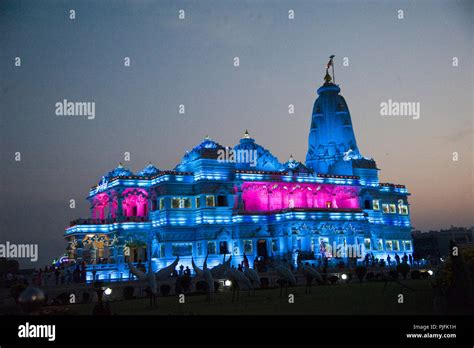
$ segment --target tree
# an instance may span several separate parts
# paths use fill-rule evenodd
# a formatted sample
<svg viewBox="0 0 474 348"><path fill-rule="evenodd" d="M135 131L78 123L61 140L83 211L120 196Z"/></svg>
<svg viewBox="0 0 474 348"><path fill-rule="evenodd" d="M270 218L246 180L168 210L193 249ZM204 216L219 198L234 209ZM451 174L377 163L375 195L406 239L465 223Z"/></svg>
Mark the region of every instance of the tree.
<svg viewBox="0 0 474 348"><path fill-rule="evenodd" d="M450 314L460 314L471 313L474 308L474 298L472 289L474 285L471 275L474 265L469 263L473 260L474 253L468 249L462 251L455 243L451 241L450 246L450 252L448 257L442 268L438 269L435 273L435 278L433 282L433 287L440 303L444 303L441 309L442 312ZM464 257L464 252L466 255L466 260Z"/></svg>

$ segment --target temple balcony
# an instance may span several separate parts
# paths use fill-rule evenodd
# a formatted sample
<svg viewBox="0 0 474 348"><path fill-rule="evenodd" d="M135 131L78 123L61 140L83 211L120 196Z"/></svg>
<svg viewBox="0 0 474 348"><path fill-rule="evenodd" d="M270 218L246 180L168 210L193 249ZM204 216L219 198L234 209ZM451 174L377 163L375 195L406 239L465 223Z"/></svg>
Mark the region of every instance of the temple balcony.
<svg viewBox="0 0 474 348"><path fill-rule="evenodd" d="M70 227L66 229L64 235L67 236L77 234L91 234L100 233L104 234L115 233L121 231L129 230L138 231L151 229L152 225L151 221L147 218L143 217L124 217L120 219L106 219L102 220L92 219L78 219L72 222Z"/></svg>
<svg viewBox="0 0 474 348"><path fill-rule="evenodd" d="M336 209L308 208L292 208L275 211L245 211L235 212L232 218L233 223L265 223L282 222L288 220L323 221L353 221L368 222L368 214L361 209Z"/></svg>
<svg viewBox="0 0 474 348"><path fill-rule="evenodd" d="M263 210L240 210L235 212L234 215L269 215L285 213L290 212L316 212L339 213L361 213L364 211L359 208L285 208L287 209Z"/></svg>
<svg viewBox="0 0 474 348"><path fill-rule="evenodd" d="M97 219L89 218L85 219L81 218L70 221L70 227L77 225L98 225L118 223L127 222L146 222L150 221L148 217L136 216L131 216L127 217L123 216L125 217L117 218Z"/></svg>

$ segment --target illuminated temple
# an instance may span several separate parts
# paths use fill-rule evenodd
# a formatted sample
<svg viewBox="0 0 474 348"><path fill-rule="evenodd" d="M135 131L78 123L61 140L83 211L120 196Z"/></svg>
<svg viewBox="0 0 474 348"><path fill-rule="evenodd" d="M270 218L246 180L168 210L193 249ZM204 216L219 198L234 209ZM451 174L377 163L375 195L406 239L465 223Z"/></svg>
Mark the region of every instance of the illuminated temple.
<svg viewBox="0 0 474 348"><path fill-rule="evenodd" d="M307 154L305 164L292 158L283 163L255 141L247 132L233 148L226 148L207 137L185 155L173 170L161 170L150 164L135 174L121 165L105 175L89 192L91 217L73 221L63 234L68 242L68 257L91 264L100 264L115 278L126 266L126 261L150 260L154 270L168 265L179 255L181 265L190 266L192 256L199 266L208 253L208 267L221 262L224 254L232 255L234 264L241 262L245 253L251 266L256 257L270 257L295 261L297 253L301 259L316 260L327 257L331 260L337 259L327 248L334 245L360 246L363 254L368 253L378 258L412 253L411 230L407 198L409 194L405 186L379 182L378 169L374 160L363 156L358 148L347 103L327 70L324 83L317 91L318 95L312 112ZM222 152L233 153L231 157L222 156ZM347 257L344 249L342 259Z"/></svg>

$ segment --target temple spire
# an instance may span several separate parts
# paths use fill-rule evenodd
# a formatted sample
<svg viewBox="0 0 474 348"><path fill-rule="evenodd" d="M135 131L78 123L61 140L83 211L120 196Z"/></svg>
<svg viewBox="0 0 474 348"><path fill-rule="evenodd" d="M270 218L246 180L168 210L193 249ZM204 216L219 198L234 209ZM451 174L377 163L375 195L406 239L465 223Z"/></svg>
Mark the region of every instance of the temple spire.
<svg viewBox="0 0 474 348"><path fill-rule="evenodd" d="M250 137L248 130L246 129L244 133L243 139L244 138L245 139L249 139Z"/></svg>
<svg viewBox="0 0 474 348"><path fill-rule="evenodd" d="M324 78L325 84L327 84L331 83L332 79L328 71L328 69L326 69L326 74Z"/></svg>
<svg viewBox="0 0 474 348"><path fill-rule="evenodd" d="M324 79L326 83L331 83L331 79L335 82L334 64L333 60L335 56L336 55L331 55L326 67L326 75ZM329 68L332 67L332 79L331 76L329 74Z"/></svg>
<svg viewBox="0 0 474 348"><path fill-rule="evenodd" d="M345 100L340 94L340 87L334 83L334 73L331 74L330 67L334 68L334 55L331 55L329 61L326 66L326 72L323 86L319 87L317 91L318 96L314 104L308 141L308 149L306 157L306 166L316 172L322 174L349 175L354 175L352 164L354 160L360 156L353 128L349 109Z"/></svg>

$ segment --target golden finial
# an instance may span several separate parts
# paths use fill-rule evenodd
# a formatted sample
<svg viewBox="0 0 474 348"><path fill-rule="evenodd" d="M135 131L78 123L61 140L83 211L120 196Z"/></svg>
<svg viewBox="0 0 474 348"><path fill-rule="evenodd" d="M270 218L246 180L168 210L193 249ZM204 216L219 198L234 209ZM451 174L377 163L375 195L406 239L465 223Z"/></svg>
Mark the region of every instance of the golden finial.
<svg viewBox="0 0 474 348"><path fill-rule="evenodd" d="M326 69L326 74L324 78L326 84L327 83L331 83L332 79L332 78L329 74L328 69Z"/></svg>

